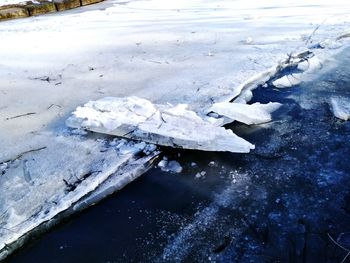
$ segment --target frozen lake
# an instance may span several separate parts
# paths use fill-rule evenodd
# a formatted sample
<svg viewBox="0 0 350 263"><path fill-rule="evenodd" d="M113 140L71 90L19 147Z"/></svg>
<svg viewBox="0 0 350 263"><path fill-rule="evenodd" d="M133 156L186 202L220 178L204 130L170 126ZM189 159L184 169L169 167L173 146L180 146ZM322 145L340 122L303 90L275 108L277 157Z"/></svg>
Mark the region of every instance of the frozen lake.
<svg viewBox="0 0 350 263"><path fill-rule="evenodd" d="M348 158L350 151L350 122L344 122L335 118L329 108L329 96L338 95L350 98L350 71L347 64L350 59L350 49L346 49L336 57L337 67L322 69L316 81L301 84L291 88L277 90L270 86L255 90L253 100L264 103L274 101L284 104L274 115L272 123L258 126L231 125L236 132L256 145L257 149L251 154L208 153L202 152L165 150L165 154L169 159L178 161L183 167L183 171L178 174L163 172L156 167L117 194L97 205L67 220L11 257L8 262L202 262L211 260L218 262L341 262L347 252L335 244L329 236L336 240L340 237L339 244L350 249L350 165Z"/></svg>

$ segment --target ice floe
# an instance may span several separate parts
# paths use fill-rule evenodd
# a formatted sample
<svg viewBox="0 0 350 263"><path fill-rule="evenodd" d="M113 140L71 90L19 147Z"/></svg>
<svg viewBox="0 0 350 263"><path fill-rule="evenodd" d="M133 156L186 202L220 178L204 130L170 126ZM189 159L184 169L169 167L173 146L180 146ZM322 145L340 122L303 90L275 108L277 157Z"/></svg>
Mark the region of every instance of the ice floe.
<svg viewBox="0 0 350 263"><path fill-rule="evenodd" d="M255 103L250 105L248 104L222 102L213 104L209 110L216 113L229 119L230 120L226 122L238 121L244 123L248 125L265 123L271 121L271 113L279 108L281 105L280 103L272 102L265 104Z"/></svg>
<svg viewBox="0 0 350 263"><path fill-rule="evenodd" d="M166 172L177 173L181 173L183 169L179 162L178 162L174 160L168 161L170 160L163 159L158 163L158 167L163 171Z"/></svg>
<svg viewBox="0 0 350 263"><path fill-rule="evenodd" d="M340 119L347 121L350 117L350 100L349 98L341 97L332 97L330 100L332 112L333 112L334 116Z"/></svg>
<svg viewBox="0 0 350 263"><path fill-rule="evenodd" d="M187 105L181 104L174 106L170 104L164 105L156 105L147 100L133 96L124 98L108 97L95 101L90 101L83 106L76 109L66 122L69 127L78 128L83 128L91 131L123 137L148 142L159 145L190 149L213 151L224 151L246 153L255 148L252 144L234 134L233 132L222 127L217 127L210 122L202 118L195 112L187 109Z"/></svg>

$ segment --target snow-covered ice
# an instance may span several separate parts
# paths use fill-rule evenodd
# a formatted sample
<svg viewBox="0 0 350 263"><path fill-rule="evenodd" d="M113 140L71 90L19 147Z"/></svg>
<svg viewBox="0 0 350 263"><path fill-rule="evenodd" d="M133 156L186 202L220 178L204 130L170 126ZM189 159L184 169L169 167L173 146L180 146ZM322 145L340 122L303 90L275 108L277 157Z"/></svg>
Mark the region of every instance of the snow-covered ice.
<svg viewBox="0 0 350 263"><path fill-rule="evenodd" d="M341 97L337 96L339 97L332 97L330 100L332 112L333 112L334 116L340 119L347 121L350 117L350 100L349 98Z"/></svg>
<svg viewBox="0 0 350 263"><path fill-rule="evenodd" d="M156 105L147 100L133 96L124 98L108 97L95 101L91 101L87 103L82 107L78 107L66 121L67 125L74 128L84 128L96 132L144 141L165 146L170 146L178 148L182 148L211 151L225 151L242 153L246 153L255 148L254 145L239 137L230 130L220 127L215 126L211 123L205 120L192 111L187 109L187 105L183 104L174 106L170 104L164 105Z"/></svg>
<svg viewBox="0 0 350 263"><path fill-rule="evenodd" d="M61 218L88 206L128 184L143 173L147 168L147 163L151 162L158 152L142 156L137 144L131 142L121 141L124 147L132 150L125 153L121 152L118 147L108 146L108 141L92 139L69 135L56 137L47 142L46 147L31 153L27 153L14 160L10 160L1 166L0 187L0 226L0 260L4 258L29 237L28 233L43 229Z"/></svg>
<svg viewBox="0 0 350 263"><path fill-rule="evenodd" d="M262 104L258 103L250 104L232 103L226 102L214 103L209 110L216 113L229 119L229 122L236 121L247 124L248 125L265 123L271 121L271 113L279 108L282 104L271 102L267 104Z"/></svg>
<svg viewBox="0 0 350 263"><path fill-rule="evenodd" d="M349 31L349 5L343 1L328 2L317 0L311 5L305 5L303 1L218 1L129 1L109 0L102 3L74 10L37 17L1 22L0 27L1 48L0 53L0 114L2 118L0 133L1 160L42 145L45 138L41 133L61 126L65 118L77 105L106 96L139 96L161 104L170 103L174 105L184 103L197 112L225 99L239 96L245 83L261 82L265 72L277 65L291 53L296 53L307 46L344 35ZM331 50L324 48L313 52L329 55L341 49ZM5 121L4 119L30 112L34 114ZM339 44L347 41L347 37L339 39ZM252 38L253 42L246 44L247 38ZM207 56L209 52L216 55ZM319 24L318 30L312 34Z"/></svg>

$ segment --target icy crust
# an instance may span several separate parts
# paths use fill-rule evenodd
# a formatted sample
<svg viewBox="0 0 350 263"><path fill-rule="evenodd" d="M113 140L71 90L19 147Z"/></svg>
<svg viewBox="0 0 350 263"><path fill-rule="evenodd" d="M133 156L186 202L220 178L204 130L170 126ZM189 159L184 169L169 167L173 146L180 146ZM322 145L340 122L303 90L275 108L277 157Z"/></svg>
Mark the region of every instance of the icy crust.
<svg viewBox="0 0 350 263"><path fill-rule="evenodd" d="M1 164L0 189L0 261L22 244L31 233L46 224L51 225L50 221L60 216L64 217L88 206L128 184L144 172L149 162L158 154L154 146L143 143L137 144L123 140L114 141L109 144L104 140L86 139L76 136L60 136L53 139L46 148L36 151L10 162Z"/></svg>
<svg viewBox="0 0 350 263"><path fill-rule="evenodd" d="M256 124L260 124L268 122L272 120L271 115L272 112L278 109L281 105L280 103L272 102L265 104L256 103L252 104L231 103L227 102L222 102L220 103L216 103L211 106L210 111L214 112L228 119L227 123L228 122L238 121L245 124L249 125Z"/></svg>
<svg viewBox="0 0 350 263"><path fill-rule="evenodd" d="M243 153L249 152L255 146L234 134L231 130L227 130L222 127L217 127L210 122L203 119L194 112L187 109L186 105L182 104L175 106L169 105L156 105L147 100L136 97L117 98L113 97L108 97L95 101L91 101L87 103L82 107L78 107L66 122L69 127L78 128L82 128L96 132L149 142L160 145L182 148L211 151L225 151Z"/></svg>
<svg viewBox="0 0 350 263"><path fill-rule="evenodd" d="M349 120L350 116L350 100L349 98L341 97L332 97L330 100L331 104L331 108L334 115L334 116L338 118L346 121Z"/></svg>

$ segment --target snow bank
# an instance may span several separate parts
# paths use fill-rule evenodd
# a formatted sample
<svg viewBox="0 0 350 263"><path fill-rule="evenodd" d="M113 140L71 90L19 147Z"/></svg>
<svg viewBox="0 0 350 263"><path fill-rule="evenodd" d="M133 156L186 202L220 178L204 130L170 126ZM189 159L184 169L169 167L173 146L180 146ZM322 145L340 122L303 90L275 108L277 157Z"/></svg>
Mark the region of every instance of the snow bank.
<svg viewBox="0 0 350 263"><path fill-rule="evenodd" d="M246 153L255 148L254 145L239 137L230 130L220 127L215 126L210 122L205 120L199 116L193 111L187 109L187 105L183 104L175 106L170 104L166 105L160 105L152 104L150 101L133 96L124 98L109 97L87 103L82 107L78 107L73 113L71 117L67 119L66 123L69 127L78 128L82 128L96 132L149 142L160 145L182 148L211 151L224 151Z"/></svg>
<svg viewBox="0 0 350 263"><path fill-rule="evenodd" d="M332 97L330 100L332 112L333 112L334 116L340 119L347 121L350 117L350 100L349 98L341 97Z"/></svg>

